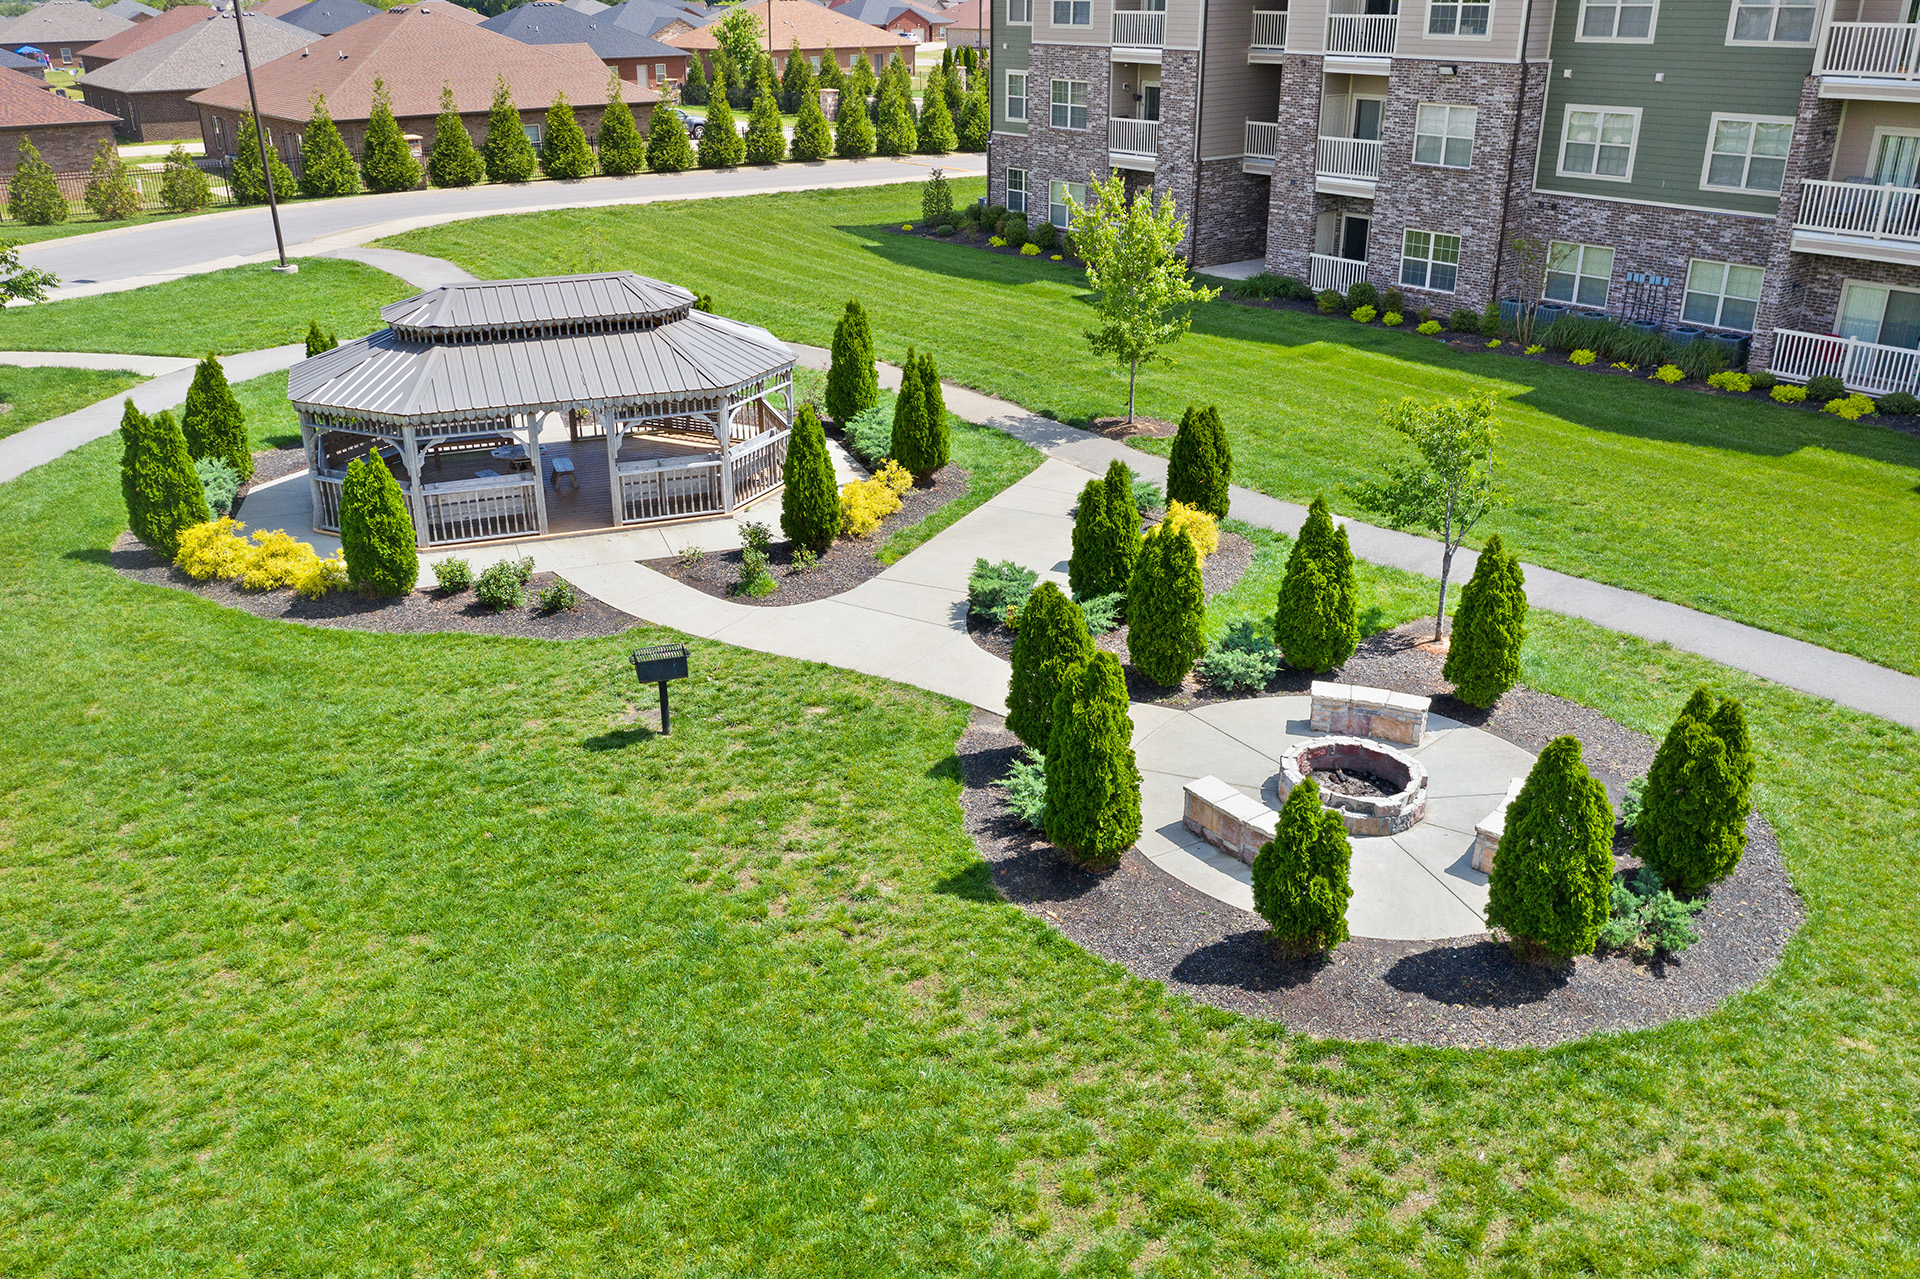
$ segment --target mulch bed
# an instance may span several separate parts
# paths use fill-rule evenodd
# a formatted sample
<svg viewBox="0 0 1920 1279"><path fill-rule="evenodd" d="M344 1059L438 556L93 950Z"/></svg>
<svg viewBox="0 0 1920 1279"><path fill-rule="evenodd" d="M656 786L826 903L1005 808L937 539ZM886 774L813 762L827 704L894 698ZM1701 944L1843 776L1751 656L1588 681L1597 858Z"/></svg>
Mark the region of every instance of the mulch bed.
<svg viewBox="0 0 1920 1279"><path fill-rule="evenodd" d="M1073 865L1010 814L998 783L1021 748L998 717L977 711L956 749L964 773L964 821L1002 896L1043 919L1092 952L1211 1006L1284 1023L1291 1029L1323 1038L1448 1046L1550 1046L1599 1032L1649 1027L1706 1013L1765 978L1804 917L1769 824L1756 813L1749 821L1746 856L1734 874L1713 889L1693 925L1701 938L1683 953L1651 962L1616 954L1584 956L1558 968L1525 964L1489 935L1420 942L1353 939L1324 959L1281 957L1267 942L1265 921L1191 888L1131 850L1112 871L1092 874ZM1561 733L1580 737L1590 765L1617 797L1624 778L1644 772L1657 743L1573 702L1517 687L1491 713L1468 717L1451 698L1436 699L1436 711L1468 720L1533 752ZM1416 694L1444 689L1438 655L1418 647L1419 623L1372 638L1340 677ZM1617 868L1636 866L1625 838L1615 844Z"/></svg>
<svg viewBox="0 0 1920 1279"><path fill-rule="evenodd" d="M885 519L874 533L863 539L837 539L806 573L792 572L792 543L777 540L769 550L769 570L780 586L770 595L757 597L733 593L743 561L743 549L707 553L690 562L677 556L641 561L646 566L709 594L743 604L776 607L805 603L841 594L880 574L886 567L876 558L894 532L913 525L968 492L969 472L952 463L935 473L929 486L912 488L903 497L901 508ZM778 533L777 512L768 521Z"/></svg>
<svg viewBox="0 0 1920 1279"><path fill-rule="evenodd" d="M1082 428L1110 439L1119 440L1136 437L1149 438L1168 438L1177 434L1177 424L1160 419L1137 415L1130 423L1125 417L1114 416L1093 419Z"/></svg>
<svg viewBox="0 0 1920 1279"><path fill-rule="evenodd" d="M265 450L254 453L254 475L242 491L242 498L252 488L299 472L307 469L307 459L303 448L296 446L289 448Z"/></svg>

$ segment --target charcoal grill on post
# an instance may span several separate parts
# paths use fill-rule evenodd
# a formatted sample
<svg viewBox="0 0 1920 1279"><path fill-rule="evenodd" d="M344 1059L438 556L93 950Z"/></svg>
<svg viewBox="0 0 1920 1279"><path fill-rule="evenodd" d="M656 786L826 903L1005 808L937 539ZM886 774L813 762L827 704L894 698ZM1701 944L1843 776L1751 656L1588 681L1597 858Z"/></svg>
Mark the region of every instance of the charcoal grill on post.
<svg viewBox="0 0 1920 1279"><path fill-rule="evenodd" d="M639 682L643 684L651 682L658 685L662 730L662 735L670 735L670 711L668 687L669 681L688 678L688 649L683 644L666 644L646 647L632 652L630 659Z"/></svg>

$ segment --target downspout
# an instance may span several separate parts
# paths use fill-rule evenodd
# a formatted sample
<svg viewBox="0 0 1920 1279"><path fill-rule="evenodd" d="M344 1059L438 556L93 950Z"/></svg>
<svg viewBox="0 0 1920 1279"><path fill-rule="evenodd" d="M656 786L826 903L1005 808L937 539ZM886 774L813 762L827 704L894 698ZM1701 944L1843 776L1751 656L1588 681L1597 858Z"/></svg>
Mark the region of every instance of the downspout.
<svg viewBox="0 0 1920 1279"><path fill-rule="evenodd" d="M1497 304L1499 300L1501 267L1506 249L1510 199L1529 68L1528 51L1533 0L1525 0L1518 64L1520 75L1509 141L1509 149L1504 177L1498 235L1496 246L1491 301Z"/></svg>
<svg viewBox="0 0 1920 1279"><path fill-rule="evenodd" d="M1199 196L1202 162L1201 125L1206 39L1206 0L1200 0L1199 31L1197 43L1194 110L1195 118L1191 144L1195 172L1189 226L1190 246L1187 264L1191 270L1197 258L1200 224L1200 205Z"/></svg>

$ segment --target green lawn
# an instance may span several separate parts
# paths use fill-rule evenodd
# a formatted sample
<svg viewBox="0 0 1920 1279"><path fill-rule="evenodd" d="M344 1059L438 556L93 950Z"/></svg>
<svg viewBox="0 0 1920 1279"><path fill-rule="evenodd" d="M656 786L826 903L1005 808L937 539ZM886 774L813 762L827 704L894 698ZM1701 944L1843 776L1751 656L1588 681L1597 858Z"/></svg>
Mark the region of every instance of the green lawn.
<svg viewBox="0 0 1920 1279"><path fill-rule="evenodd" d="M210 351L222 355L303 340L313 318L345 339L379 328L378 307L418 292L397 277L345 259L303 258L298 274L281 275L262 263L169 281L137 290L48 303L10 313L0 333L6 349L87 351L202 357Z"/></svg>
<svg viewBox="0 0 1920 1279"><path fill-rule="evenodd" d="M1401 456L1402 442L1377 422L1380 403L1402 395L1455 395L1490 386L1504 401L1501 421L1514 504L1486 523L1531 562L1631 588L1920 673L1910 548L1920 541L1920 441L1872 426L1490 354L1459 353L1421 336L1221 301L1202 309L1173 362L1142 374L1141 411L1176 421L1188 402L1219 402L1236 444L1237 480L1301 501L1322 492L1339 511L1356 513L1343 488ZM918 216L918 189L913 185L472 220L409 233L387 243L452 259L481 276L500 277L562 270L586 238L605 242L614 261L713 294L721 312L768 326L786 339L826 345L846 296L863 299L883 357L899 360L910 343L934 350L944 376L1070 420L1124 409L1125 373L1089 356L1082 333L1093 323L1082 275L1067 265L993 254L885 231ZM978 182L956 184L957 200L979 193Z"/></svg>
<svg viewBox="0 0 1920 1279"><path fill-rule="evenodd" d="M138 384L144 378L128 372L82 369L27 367L0 365L0 402L12 407L0 417L0 439L45 420L72 412Z"/></svg>
<svg viewBox="0 0 1920 1279"><path fill-rule="evenodd" d="M0 665L0 702L17 725L0 774L0 1274L1089 1275L1819 1274L1904 1272L1920 1265L1920 1148L1909 1101L1920 1088L1920 978L1909 904L1920 891L1920 738L1583 623L1536 614L1525 678L1657 731L1701 678L1746 699L1760 758L1759 789L1810 911L1775 977L1706 1020L1543 1051L1443 1051L1320 1044L1179 999L1088 955L994 893L961 828L950 749L966 710L885 682L698 641L669 739L618 722L652 695L634 688L624 653L659 632L570 644L354 633L274 623L115 576L102 554L121 527L114 442L104 439L0 489L0 650L36 659Z"/></svg>

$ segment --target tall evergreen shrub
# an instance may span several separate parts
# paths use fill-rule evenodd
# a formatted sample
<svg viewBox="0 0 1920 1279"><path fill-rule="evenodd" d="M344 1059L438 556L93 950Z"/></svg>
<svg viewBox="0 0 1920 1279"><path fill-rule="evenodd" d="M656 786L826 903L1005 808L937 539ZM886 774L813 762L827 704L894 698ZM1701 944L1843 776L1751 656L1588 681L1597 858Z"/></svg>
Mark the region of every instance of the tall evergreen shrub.
<svg viewBox="0 0 1920 1279"><path fill-rule="evenodd" d="M679 173L694 167L696 158L684 124L678 112L664 104L651 111L647 139L647 164L649 169L658 173ZM691 61L697 64L697 57Z"/></svg>
<svg viewBox="0 0 1920 1279"><path fill-rule="evenodd" d="M1127 597L1128 647L1133 666L1150 680L1165 687L1178 687L1207 648L1204 635L1205 596L1199 560L1191 539L1179 532L1162 526L1146 537L1131 579Z"/></svg>
<svg viewBox="0 0 1920 1279"><path fill-rule="evenodd" d="M595 170L595 157L563 91L556 93L546 113L539 161L542 172L552 179L576 180L592 176Z"/></svg>
<svg viewBox="0 0 1920 1279"><path fill-rule="evenodd" d="M801 98L789 151L790 156L794 161L805 162L819 161L833 152L833 134L820 104L818 92L811 90Z"/></svg>
<svg viewBox="0 0 1920 1279"><path fill-rule="evenodd" d="M206 174L186 151L181 143L175 142L165 161L161 186L161 200L164 207L171 212L191 212L206 207L211 201L211 184Z"/></svg>
<svg viewBox="0 0 1920 1279"><path fill-rule="evenodd" d="M179 534L185 529L213 518L182 434L171 413L163 412L150 418L139 411L130 398L125 399L120 433L122 438L121 485L131 530L142 543L170 560L177 553Z"/></svg>
<svg viewBox="0 0 1920 1279"><path fill-rule="evenodd" d="M822 426L811 404L802 405L790 436L782 473L784 485L780 521L783 534L795 545L817 553L824 551L838 534L841 518L838 489Z"/></svg>
<svg viewBox="0 0 1920 1279"><path fill-rule="evenodd" d="M247 442L244 413L217 359L210 353L198 366L186 397L181 422L181 430L191 458L196 461L210 456L231 466L243 483L251 479L254 469L253 458Z"/></svg>
<svg viewBox="0 0 1920 1279"><path fill-rule="evenodd" d="M842 158L867 158L875 151L875 132L864 103L855 86L860 79L858 68L866 63L864 59L856 59L856 72L848 77L848 86L843 89L835 119L835 154Z"/></svg>
<svg viewBox="0 0 1920 1279"><path fill-rule="evenodd" d="M383 79L375 78L368 127L363 147L362 170L368 188L374 192L387 193L411 190L420 185L423 167L413 155L393 113L391 94Z"/></svg>
<svg viewBox="0 0 1920 1279"><path fill-rule="evenodd" d="M908 92L894 88L896 82L889 78L882 83L879 99L879 116L876 124L874 148L877 154L888 156L901 156L911 154L918 144L918 135Z"/></svg>
<svg viewBox="0 0 1920 1279"><path fill-rule="evenodd" d="M300 194L312 198L351 196L359 192L361 183L360 172L331 115L324 94L315 93L311 113L302 136L302 171L298 180Z"/></svg>
<svg viewBox="0 0 1920 1279"><path fill-rule="evenodd" d="M681 99L687 105L693 106L706 105L709 99L709 80L702 56L696 50L690 58L687 77L681 88Z"/></svg>
<svg viewBox="0 0 1920 1279"><path fill-rule="evenodd" d="M1523 573L1516 556L1508 554L1499 535L1495 533L1480 556L1473 575L1462 592L1460 606L1454 620L1449 651L1443 670L1444 677L1454 684L1456 696L1471 706L1490 707L1518 681L1527 610Z"/></svg>
<svg viewBox="0 0 1920 1279"><path fill-rule="evenodd" d="M872 334L864 309L856 299L849 299L835 328L824 398L829 415L842 426L878 403L878 387Z"/></svg>
<svg viewBox="0 0 1920 1279"><path fill-rule="evenodd" d="M704 168L735 168L745 159L745 144L735 127L731 106L716 93L708 109L705 125L698 143L697 152L700 166Z"/></svg>
<svg viewBox="0 0 1920 1279"><path fill-rule="evenodd" d="M488 180L494 182L521 183L531 179L537 167L537 157L523 125L504 77L497 77L495 94L489 112L486 134L482 148L483 164Z"/></svg>
<svg viewBox="0 0 1920 1279"><path fill-rule="evenodd" d="M351 461L341 489L339 517L341 546L350 581L371 593L388 596L410 593L418 579L418 560L414 531L402 490L384 462L374 455Z"/></svg>
<svg viewBox="0 0 1920 1279"><path fill-rule="evenodd" d="M1083 612L1050 580L1036 587L1020 610L1019 623L1010 659L1011 669L1006 727L1034 750L1046 755L1052 726L1054 705L1069 673L1092 657L1094 649Z"/></svg>
<svg viewBox="0 0 1920 1279"><path fill-rule="evenodd" d="M1340 666L1353 654L1359 640L1351 553L1345 530L1335 524L1323 499L1316 498L1291 552L1275 610L1275 641L1289 665L1298 670L1320 672Z"/></svg>
<svg viewBox="0 0 1920 1279"><path fill-rule="evenodd" d="M1270 925L1272 940L1284 951L1296 954L1328 952L1349 938L1346 911L1350 896L1351 845L1340 815L1323 806L1318 784L1309 775L1288 794L1277 821L1274 839L1260 848L1251 867L1255 911Z"/></svg>
<svg viewBox="0 0 1920 1279"><path fill-rule="evenodd" d="M1132 729L1123 670L1115 655L1098 651L1066 675L1054 704L1046 767L1047 831L1049 840L1075 860L1093 866L1113 864L1138 839L1140 830L1140 778L1131 744Z"/></svg>
<svg viewBox="0 0 1920 1279"><path fill-rule="evenodd" d="M958 149L965 152L980 152L985 151L990 131L990 112L983 84L970 90L966 94L956 128L956 140Z"/></svg>
<svg viewBox="0 0 1920 1279"><path fill-rule="evenodd" d="M478 149L474 146L449 84L443 84L439 113L436 118L434 140L428 159L427 174L431 185L440 188L464 188L478 183L485 174L485 166Z"/></svg>
<svg viewBox="0 0 1920 1279"><path fill-rule="evenodd" d="M18 146L18 164L9 184L8 217L30 226L51 225L66 221L70 213L68 202L60 191L52 169L27 135L21 134Z"/></svg>
<svg viewBox="0 0 1920 1279"><path fill-rule="evenodd" d="M1752 753L1743 709L1731 699L1717 707L1707 689L1695 691L1659 747L1648 775L1634 832L1636 853L1675 891L1694 894L1732 873L1744 853L1746 824L1751 805Z"/></svg>
<svg viewBox="0 0 1920 1279"><path fill-rule="evenodd" d="M1228 515L1232 462L1230 448L1216 407L1211 405L1202 408L1190 405L1185 412L1172 445L1167 475L1167 496L1223 519Z"/></svg>
<svg viewBox="0 0 1920 1279"><path fill-rule="evenodd" d="M1128 592L1142 545L1138 513L1133 501L1131 472L1116 459L1103 479L1089 482L1082 493L1075 520L1069 564L1069 584L1076 597L1083 599Z"/></svg>
<svg viewBox="0 0 1920 1279"><path fill-rule="evenodd" d="M1523 958L1558 958L1591 952L1608 917L1613 866L1611 851L1613 817L1604 786L1588 774L1578 738L1564 736L1555 739L1541 752L1521 790L1507 809L1504 831L1490 872L1487 923L1506 932Z"/></svg>
<svg viewBox="0 0 1920 1279"><path fill-rule="evenodd" d="M252 127L248 124L236 140L236 149L229 172L229 186L237 203L244 205L257 205L267 203L269 189L260 164L260 149ZM293 176L275 148L269 146L266 153L271 170L275 200L286 199L298 188Z"/></svg>
<svg viewBox="0 0 1920 1279"><path fill-rule="evenodd" d="M606 102L601 119L598 134L599 167L603 173L612 176L622 176L640 173L646 166L646 144L635 123L630 107L624 100L622 84L617 71L611 71L606 91ZM671 106L663 101L656 108L661 111L672 111Z"/></svg>
<svg viewBox="0 0 1920 1279"><path fill-rule="evenodd" d="M802 53L796 37L790 47L780 86L780 105L782 112L797 113L802 102L814 92L817 83L806 57Z"/></svg>
<svg viewBox="0 0 1920 1279"><path fill-rule="evenodd" d="M944 87L945 77L937 73L930 79L925 96L925 105L918 120L915 150L922 154L945 154L954 150L958 145L953 118Z"/></svg>
<svg viewBox="0 0 1920 1279"><path fill-rule="evenodd" d="M765 72L759 79L750 112L744 147L746 163L760 165L777 164L784 158L787 146L778 101L778 92L770 72Z"/></svg>
<svg viewBox="0 0 1920 1279"><path fill-rule="evenodd" d="M948 432L938 380L930 355L918 356L910 346L903 370L903 382L897 397L889 454L923 483L947 463L949 449Z"/></svg>

